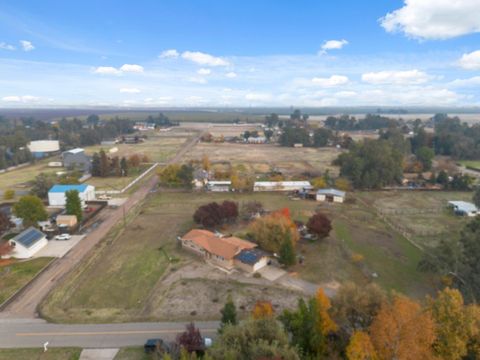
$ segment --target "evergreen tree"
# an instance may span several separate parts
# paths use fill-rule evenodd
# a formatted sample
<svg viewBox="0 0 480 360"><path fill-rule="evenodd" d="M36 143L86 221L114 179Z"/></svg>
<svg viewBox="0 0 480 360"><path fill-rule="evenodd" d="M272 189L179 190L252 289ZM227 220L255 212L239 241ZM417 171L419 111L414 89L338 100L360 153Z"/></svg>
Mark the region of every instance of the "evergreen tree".
<svg viewBox="0 0 480 360"><path fill-rule="evenodd" d="M108 159L106 154L104 150L102 150L104 149L100 150L100 176L102 177L106 177L108 176L110 172L110 168Z"/></svg>
<svg viewBox="0 0 480 360"><path fill-rule="evenodd" d="M120 161L120 166L122 174L122 176L128 176L128 163L126 158L124 157L122 157Z"/></svg>
<svg viewBox="0 0 480 360"><path fill-rule="evenodd" d="M82 206L78 191L76 190L70 190L65 193L66 197L66 213L69 215L74 215L77 217L77 221L81 223L83 213L82 208Z"/></svg>
<svg viewBox="0 0 480 360"><path fill-rule="evenodd" d="M221 311L222 316L221 321L221 323L219 331L221 333L223 329L226 325L235 325L239 322L237 322L237 318L236 307L232 300L231 296L229 296L226 303Z"/></svg>
<svg viewBox="0 0 480 360"><path fill-rule="evenodd" d="M101 176L101 164L100 156L98 153L94 153L92 159L92 176L97 176L97 177Z"/></svg>
<svg viewBox="0 0 480 360"><path fill-rule="evenodd" d="M292 243L291 236L290 232L287 232L284 240L280 248L279 253L279 262L284 265L288 267L294 265L296 262L295 250Z"/></svg>

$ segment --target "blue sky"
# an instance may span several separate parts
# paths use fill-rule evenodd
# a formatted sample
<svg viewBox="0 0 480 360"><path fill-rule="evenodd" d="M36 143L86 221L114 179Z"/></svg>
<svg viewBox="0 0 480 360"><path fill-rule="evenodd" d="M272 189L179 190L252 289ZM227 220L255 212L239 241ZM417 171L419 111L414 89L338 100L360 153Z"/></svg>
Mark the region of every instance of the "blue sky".
<svg viewBox="0 0 480 360"><path fill-rule="evenodd" d="M259 106L440 105L451 106L480 105L480 0L330 1L285 0L229 1L67 1L0 1L0 107L51 106L87 106L103 105L137 107L160 106Z"/></svg>

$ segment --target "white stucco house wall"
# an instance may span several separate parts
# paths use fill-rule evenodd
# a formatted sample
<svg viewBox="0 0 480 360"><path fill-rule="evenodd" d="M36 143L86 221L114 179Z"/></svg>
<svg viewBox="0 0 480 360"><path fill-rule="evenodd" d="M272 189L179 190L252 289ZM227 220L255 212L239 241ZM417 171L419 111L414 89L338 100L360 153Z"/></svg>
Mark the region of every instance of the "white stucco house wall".
<svg viewBox="0 0 480 360"><path fill-rule="evenodd" d="M12 244L13 250L10 256L20 259L26 259L30 258L49 243L45 234L39 230L33 227L28 228L10 240L9 239L10 246Z"/></svg>
<svg viewBox="0 0 480 360"><path fill-rule="evenodd" d="M65 192L72 190L77 190L83 207L86 201L92 201L96 199L95 194L95 189L92 185L84 184L76 184L74 185L55 185L49 190L48 195L49 205L55 207L64 207L66 204L66 197Z"/></svg>

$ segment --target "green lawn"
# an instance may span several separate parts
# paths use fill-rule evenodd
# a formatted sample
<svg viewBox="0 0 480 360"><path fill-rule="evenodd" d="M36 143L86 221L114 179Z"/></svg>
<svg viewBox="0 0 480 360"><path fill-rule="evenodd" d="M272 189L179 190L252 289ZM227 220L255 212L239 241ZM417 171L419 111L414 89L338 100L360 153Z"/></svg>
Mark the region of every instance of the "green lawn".
<svg viewBox="0 0 480 360"><path fill-rule="evenodd" d="M30 186L29 182L33 181L35 177L41 172L48 173L55 173L63 170L63 168L51 168L47 166L48 162L55 161L59 161L53 158L49 158L37 162L37 163L20 168L7 172L0 174L0 189L5 190L11 189L18 190L29 189Z"/></svg>
<svg viewBox="0 0 480 360"><path fill-rule="evenodd" d="M75 360L79 359L82 348L50 348L45 353L43 348L25 348L23 349L0 349L0 360Z"/></svg>
<svg viewBox="0 0 480 360"><path fill-rule="evenodd" d="M127 347L125 348L121 348L115 357L114 360L152 360L155 358L151 355L145 353L143 347Z"/></svg>
<svg viewBox="0 0 480 360"><path fill-rule="evenodd" d="M457 162L466 167L469 167L480 171L480 161L478 160L462 160Z"/></svg>
<svg viewBox="0 0 480 360"><path fill-rule="evenodd" d="M7 299L27 283L42 269L53 259L49 258L38 258L31 260L18 262L8 265L0 266L0 304Z"/></svg>

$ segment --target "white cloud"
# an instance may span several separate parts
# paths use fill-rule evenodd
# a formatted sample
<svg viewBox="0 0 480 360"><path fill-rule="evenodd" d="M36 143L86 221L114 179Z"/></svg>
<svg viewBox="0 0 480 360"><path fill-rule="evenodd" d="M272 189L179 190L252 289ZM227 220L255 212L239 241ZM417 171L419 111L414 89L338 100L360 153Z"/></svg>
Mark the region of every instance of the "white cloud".
<svg viewBox="0 0 480 360"><path fill-rule="evenodd" d="M13 51L16 50L15 46L12 45L4 42L0 42L0 49L5 50Z"/></svg>
<svg viewBox="0 0 480 360"><path fill-rule="evenodd" d="M121 88L118 90L122 93L136 94L142 92L137 88Z"/></svg>
<svg viewBox="0 0 480 360"><path fill-rule="evenodd" d="M207 80L205 78L201 77L191 77L187 79L190 83L191 82L199 84L206 84L207 82Z"/></svg>
<svg viewBox="0 0 480 360"><path fill-rule="evenodd" d="M25 40L21 40L20 43L22 47L23 50L27 52L30 51L34 50L35 48L32 43L32 42Z"/></svg>
<svg viewBox="0 0 480 360"><path fill-rule="evenodd" d="M333 75L327 78L315 77L311 79L311 82L316 85L323 87L332 87L346 84L349 82L349 78L345 76L341 75Z"/></svg>
<svg viewBox="0 0 480 360"><path fill-rule="evenodd" d="M120 75L124 73L141 73L145 70L142 66L134 64L124 64L118 69L114 67L108 66L102 66L95 68L93 72L97 74L104 75Z"/></svg>
<svg viewBox="0 0 480 360"><path fill-rule="evenodd" d="M404 0L404 5L403 7L385 15L380 21L383 28L388 32L402 32L411 37L421 39L435 39L439 40L451 38L471 33L480 32L480 19L479 12L480 4L478 0Z"/></svg>
<svg viewBox="0 0 480 360"><path fill-rule="evenodd" d="M414 69L413 70L399 71L386 71L374 72L366 73L362 74L362 81L372 84L420 84L428 81L433 78L424 72Z"/></svg>
<svg viewBox="0 0 480 360"><path fill-rule="evenodd" d="M465 69L470 70L480 70L480 50L475 51L470 53L464 54L463 55L459 61L460 66Z"/></svg>
<svg viewBox="0 0 480 360"><path fill-rule="evenodd" d="M357 96L357 92L353 91L339 91L341 92L337 92L334 94L336 97L343 98L351 98Z"/></svg>
<svg viewBox="0 0 480 360"><path fill-rule="evenodd" d="M457 79L451 82L450 83L449 85L456 87L469 87L480 86L480 76L476 76L471 78L465 79Z"/></svg>
<svg viewBox="0 0 480 360"><path fill-rule="evenodd" d="M17 103L32 103L40 101L40 98L35 96L27 95L23 95L25 96L6 96L2 98L3 103L4 102Z"/></svg>
<svg viewBox="0 0 480 360"><path fill-rule="evenodd" d="M211 74L211 70L210 69L202 68L201 68L196 72L200 75L207 75Z"/></svg>
<svg viewBox="0 0 480 360"><path fill-rule="evenodd" d="M19 96L6 96L2 98L2 101L5 102L19 102L21 101L21 97Z"/></svg>
<svg viewBox="0 0 480 360"><path fill-rule="evenodd" d="M94 69L94 73L102 75L120 75L121 73L121 71L113 67L107 66L101 66Z"/></svg>
<svg viewBox="0 0 480 360"><path fill-rule="evenodd" d="M321 47L322 53L324 53L328 50L332 50L341 49L350 42L344 39L341 40L331 40L325 41L323 45Z"/></svg>
<svg viewBox="0 0 480 360"><path fill-rule="evenodd" d="M245 99L248 101L259 102L263 102L268 101L272 99L272 94L268 93L248 93L245 95Z"/></svg>
<svg viewBox="0 0 480 360"><path fill-rule="evenodd" d="M142 66L135 64L125 64L120 67L120 71L124 72L137 73L141 73L145 70L144 69Z"/></svg>
<svg viewBox="0 0 480 360"><path fill-rule="evenodd" d="M186 51L181 54L182 58L196 63L201 65L212 66L228 66L229 62L219 57L216 57L206 53Z"/></svg>
<svg viewBox="0 0 480 360"><path fill-rule="evenodd" d="M234 72L229 72L224 75L228 78L236 78L237 76L238 75Z"/></svg>
<svg viewBox="0 0 480 360"><path fill-rule="evenodd" d="M167 49L169 50L164 50L159 56L159 58L178 58L180 54L179 53L176 49Z"/></svg>

